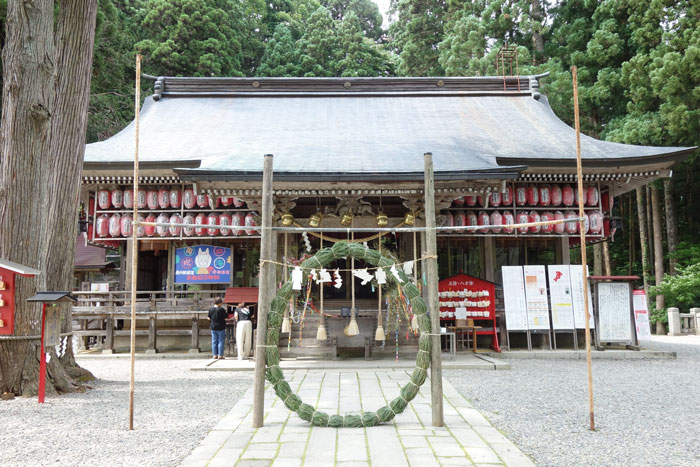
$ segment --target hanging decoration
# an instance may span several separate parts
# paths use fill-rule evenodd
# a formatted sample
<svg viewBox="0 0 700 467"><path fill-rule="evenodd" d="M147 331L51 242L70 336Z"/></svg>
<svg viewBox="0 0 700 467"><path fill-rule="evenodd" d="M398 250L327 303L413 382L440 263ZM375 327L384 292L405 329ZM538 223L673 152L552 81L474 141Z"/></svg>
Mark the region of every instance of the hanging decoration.
<svg viewBox="0 0 700 467"><path fill-rule="evenodd" d="M297 266L293 269L291 278L292 284L292 289L295 290L301 290L302 288L303 273L300 267L298 266Z"/></svg>
<svg viewBox="0 0 700 467"><path fill-rule="evenodd" d="M302 235L305 246L307 252L310 252L312 248L311 245L307 232L303 232Z"/></svg>
<svg viewBox="0 0 700 467"><path fill-rule="evenodd" d="M332 280L329 272L324 268L319 271L318 277L319 276L317 281L316 282L317 284L321 284L329 282L332 282Z"/></svg>
<svg viewBox="0 0 700 467"><path fill-rule="evenodd" d="M382 268L378 268L375 272L375 276L377 281L377 284L381 285L386 283L386 273Z"/></svg>
<svg viewBox="0 0 700 467"><path fill-rule="evenodd" d="M390 269L391 274L394 276L395 280L399 282L399 283L403 283L403 280L402 280L396 267L393 263Z"/></svg>
<svg viewBox="0 0 700 467"><path fill-rule="evenodd" d="M403 265L403 270L405 274L410 276L413 272L414 262L412 261L406 261Z"/></svg>
<svg viewBox="0 0 700 467"><path fill-rule="evenodd" d="M334 272L334 287L339 290L342 286L343 282L338 267Z"/></svg>
<svg viewBox="0 0 700 467"><path fill-rule="evenodd" d="M374 278L374 276L368 272L366 268L358 270L353 270L352 274L362 280L361 285L365 285Z"/></svg>

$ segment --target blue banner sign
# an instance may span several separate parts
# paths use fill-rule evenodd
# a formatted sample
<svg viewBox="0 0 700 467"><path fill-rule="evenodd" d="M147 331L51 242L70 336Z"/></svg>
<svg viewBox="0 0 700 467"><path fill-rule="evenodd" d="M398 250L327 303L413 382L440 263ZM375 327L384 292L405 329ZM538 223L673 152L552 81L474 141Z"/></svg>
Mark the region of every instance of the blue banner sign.
<svg viewBox="0 0 700 467"><path fill-rule="evenodd" d="M175 283L182 284L199 284L222 283L229 283L231 276L231 249L223 247L206 245L198 245L176 249L175 264Z"/></svg>

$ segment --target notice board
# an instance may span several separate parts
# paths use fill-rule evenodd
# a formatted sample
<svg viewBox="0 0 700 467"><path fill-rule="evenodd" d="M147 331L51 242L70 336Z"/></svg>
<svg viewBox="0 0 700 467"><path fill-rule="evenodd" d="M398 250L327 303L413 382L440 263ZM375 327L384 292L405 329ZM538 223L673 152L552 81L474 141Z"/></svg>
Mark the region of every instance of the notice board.
<svg viewBox="0 0 700 467"><path fill-rule="evenodd" d="M547 295L547 285L544 265L540 265L536 266L530 265L523 266L525 292L527 305L528 327L531 330L550 330L549 315L549 307Z"/></svg>
<svg viewBox="0 0 700 467"><path fill-rule="evenodd" d="M569 265L574 316L574 320L576 329L585 329L585 314L582 268L580 265ZM589 282L588 293L588 307L590 315L589 324L590 329L595 329L595 320L593 319L592 288Z"/></svg>
<svg viewBox="0 0 700 467"><path fill-rule="evenodd" d="M573 300L572 296L569 265L548 265L548 275L551 306L551 312L552 326L554 330L571 330L575 329L574 324Z"/></svg>
<svg viewBox="0 0 700 467"><path fill-rule="evenodd" d="M635 327L638 339L645 340L650 340L651 336L647 299L645 290L633 290L633 303L635 322Z"/></svg>
<svg viewBox="0 0 700 467"><path fill-rule="evenodd" d="M502 272L504 295L504 305L506 320L507 331L528 331L527 305L524 284L523 271L521 266L502 266Z"/></svg>
<svg viewBox="0 0 700 467"><path fill-rule="evenodd" d="M206 245L198 245L175 249L175 283L181 284L184 283L192 284L229 283L231 276L231 249L223 247Z"/></svg>
<svg viewBox="0 0 700 467"><path fill-rule="evenodd" d="M630 292L631 284L627 282L601 282L597 284L597 297L599 329L599 341L604 342L630 342L634 339L631 333L632 326L631 319L631 313Z"/></svg>

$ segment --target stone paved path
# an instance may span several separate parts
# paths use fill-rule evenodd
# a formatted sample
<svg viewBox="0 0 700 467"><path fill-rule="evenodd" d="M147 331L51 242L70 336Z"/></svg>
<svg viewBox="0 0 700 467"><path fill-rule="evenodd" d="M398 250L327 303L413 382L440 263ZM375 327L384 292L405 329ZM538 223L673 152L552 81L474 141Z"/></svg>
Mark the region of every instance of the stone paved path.
<svg viewBox="0 0 700 467"><path fill-rule="evenodd" d="M182 462L181 466L332 466L345 467L366 466L381 467L458 465L463 466L482 465L534 466L533 462L504 436L444 379L445 427L435 428L431 424L430 381L426 380L419 393L406 409L389 424L367 428L326 428L312 427L286 408L268 385L265 394L265 426L257 429L251 428L253 395L251 388L229 413L222 418L196 449ZM302 400L327 412L343 414L365 410L376 410L398 395L400 387L407 383L410 374L407 370L364 369L360 370L294 370L285 372L286 378Z"/></svg>

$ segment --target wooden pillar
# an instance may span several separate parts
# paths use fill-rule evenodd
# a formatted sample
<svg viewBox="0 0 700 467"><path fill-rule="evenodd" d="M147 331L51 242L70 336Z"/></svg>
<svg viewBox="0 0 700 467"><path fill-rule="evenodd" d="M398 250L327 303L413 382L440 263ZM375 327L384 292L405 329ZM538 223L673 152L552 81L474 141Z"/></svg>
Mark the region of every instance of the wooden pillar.
<svg viewBox="0 0 700 467"><path fill-rule="evenodd" d="M168 250L167 273L166 298L170 298L174 299L175 294L171 293L175 290L174 289L175 250L173 241L168 241Z"/></svg>
<svg viewBox="0 0 700 467"><path fill-rule="evenodd" d="M558 264L566 265L570 265L570 255L569 236L561 236L554 241L556 241L555 250L555 259Z"/></svg>
<svg viewBox="0 0 700 467"><path fill-rule="evenodd" d="M602 242L603 252L603 274L607 276L612 276L610 257L609 250L609 240L607 239Z"/></svg>
<svg viewBox="0 0 700 467"><path fill-rule="evenodd" d="M426 260L428 299L427 303L431 321L432 346L431 359L431 390L432 422L433 426L444 426L441 351L438 293L438 284L436 227L433 168L432 154L427 152L424 156L424 172L425 186L424 190L425 204L427 254L430 258Z"/></svg>
<svg viewBox="0 0 700 467"><path fill-rule="evenodd" d="M124 264L123 262L121 268L125 268L125 276L124 278L125 290L129 290L131 286L132 280L132 258L134 250L133 249L133 242L131 238L125 242L126 244L126 259Z"/></svg>
<svg viewBox="0 0 700 467"><path fill-rule="evenodd" d="M482 237L484 246L483 250L484 254L484 274L483 278L488 281L495 282L496 272L496 258L495 241L493 237L489 236L487 237Z"/></svg>
<svg viewBox="0 0 700 467"><path fill-rule="evenodd" d="M603 258L602 243L595 243L593 246L593 252L594 262L593 271L593 275L598 276L603 276Z"/></svg>
<svg viewBox="0 0 700 467"><path fill-rule="evenodd" d="M156 350L157 328L157 319L155 315L149 317L149 324L148 343L146 351L147 354L154 354L158 351Z"/></svg>
<svg viewBox="0 0 700 467"><path fill-rule="evenodd" d="M102 352L104 354L112 354L114 345L113 346L114 338L114 322L113 315L109 314L105 320L105 327L106 333L104 346Z"/></svg>
<svg viewBox="0 0 700 467"><path fill-rule="evenodd" d="M199 319L197 315L192 315L191 339L191 348L189 349L189 353L199 353Z"/></svg>
<svg viewBox="0 0 700 467"><path fill-rule="evenodd" d="M654 263L655 285L659 286L663 280L664 276L664 267L661 212L660 197L660 190L652 185L651 190L651 195L652 213L654 253ZM656 297L656 309L665 309L665 296L659 293Z"/></svg>
<svg viewBox="0 0 700 467"><path fill-rule="evenodd" d="M267 261L272 260L272 237L270 228L272 223L273 197L272 187L273 171L273 158L272 154L265 154L264 161L262 192L262 216L260 281L257 316L257 333L256 346L266 345L266 338L267 316L272 296L269 286L270 282L270 276L274 276L273 265ZM255 365L253 419L253 427L258 428L263 426L264 410L265 360L263 352L256 352Z"/></svg>

